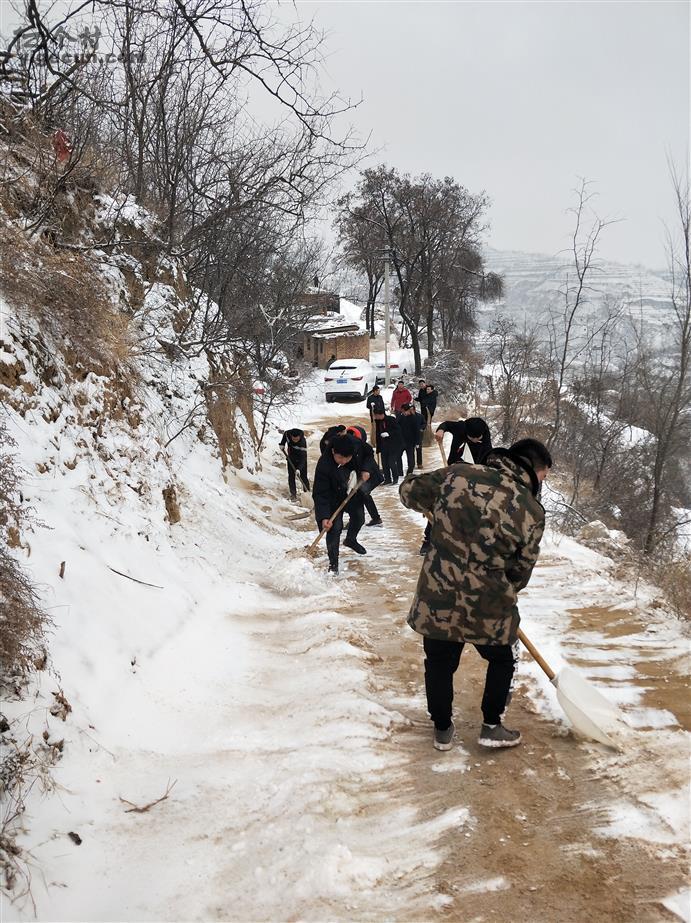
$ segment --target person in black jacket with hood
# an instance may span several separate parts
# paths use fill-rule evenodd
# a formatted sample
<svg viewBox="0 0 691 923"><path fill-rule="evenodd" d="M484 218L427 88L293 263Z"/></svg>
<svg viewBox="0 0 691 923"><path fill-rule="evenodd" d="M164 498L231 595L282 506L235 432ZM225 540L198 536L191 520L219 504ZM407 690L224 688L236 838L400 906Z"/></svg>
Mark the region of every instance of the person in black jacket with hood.
<svg viewBox="0 0 691 923"><path fill-rule="evenodd" d="M364 508L370 514L370 521L365 525L369 527L383 525L378 509L372 496L372 491L382 483L384 478L376 461L373 448L367 441L367 434L364 428L358 425L347 426L346 432L354 441L354 462L358 473L365 471L369 473L370 477L360 489Z"/></svg>
<svg viewBox="0 0 691 923"><path fill-rule="evenodd" d="M307 446L304 432L296 427L285 431L279 446L286 456L289 489L291 500L297 500L296 485L296 472L299 476L305 491L309 490L310 486L307 471Z"/></svg>
<svg viewBox="0 0 691 923"><path fill-rule="evenodd" d="M354 472L353 459L354 447L352 439L345 435L335 435L318 461L314 475L313 494L316 523L319 530L327 529L326 542L329 561L329 572L338 574L339 562L340 539L343 526L343 513L333 517L336 510L348 495L350 475Z"/></svg>
<svg viewBox="0 0 691 923"><path fill-rule="evenodd" d="M418 395L415 399L420 405L420 411L424 418L426 423L430 424L436 411L438 397L438 393L434 386L421 380Z"/></svg>
<svg viewBox="0 0 691 923"><path fill-rule="evenodd" d="M315 505L315 515L319 529L324 528L324 522L346 497L349 492L348 484L350 479L362 481L360 488L349 501L344 510L328 527L327 538L327 550L329 554L330 572L338 573L340 538L343 527L343 513L348 513L349 521L344 546L363 556L367 551L358 541L358 535L365 521L364 508L369 510L374 525L381 523L378 511L369 493L382 482L383 477L375 459L372 446L367 443L365 430L358 426L337 425L327 430L320 444L323 450L315 471L313 494Z"/></svg>

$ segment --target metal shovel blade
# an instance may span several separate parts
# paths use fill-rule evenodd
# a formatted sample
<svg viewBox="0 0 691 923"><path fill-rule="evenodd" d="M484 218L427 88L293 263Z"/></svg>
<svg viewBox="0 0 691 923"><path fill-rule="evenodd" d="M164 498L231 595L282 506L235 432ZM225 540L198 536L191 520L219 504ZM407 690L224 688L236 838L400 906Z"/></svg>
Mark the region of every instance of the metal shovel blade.
<svg viewBox="0 0 691 923"><path fill-rule="evenodd" d="M578 734L617 749L621 745L616 741L621 739L627 728L617 708L610 702L590 683L575 670L565 666L552 680L557 690L557 698L563 710Z"/></svg>

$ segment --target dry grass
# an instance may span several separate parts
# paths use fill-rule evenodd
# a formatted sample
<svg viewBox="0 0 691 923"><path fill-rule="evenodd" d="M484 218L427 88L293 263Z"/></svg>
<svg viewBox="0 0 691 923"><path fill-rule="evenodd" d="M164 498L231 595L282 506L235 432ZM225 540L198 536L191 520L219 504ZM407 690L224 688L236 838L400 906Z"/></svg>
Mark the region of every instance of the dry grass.
<svg viewBox="0 0 691 923"><path fill-rule="evenodd" d="M21 532L31 523L31 513L18 501L19 491L19 479L12 451L14 445L6 430L4 424L0 423L0 682L10 679L23 678L33 671L42 657L45 643L45 634L51 623L49 618L40 606L37 594L31 582L9 549L21 545Z"/></svg>
<svg viewBox="0 0 691 923"><path fill-rule="evenodd" d="M35 669L35 665L44 655L45 633L50 623L48 617L41 607L35 589L19 564L5 547L0 546L0 676L13 678L25 676Z"/></svg>
<svg viewBox="0 0 691 923"><path fill-rule="evenodd" d="M680 618L691 620L691 558L688 554L651 565L651 578L662 591L665 601Z"/></svg>
<svg viewBox="0 0 691 923"><path fill-rule="evenodd" d="M128 318L114 308L96 270L85 256L77 252L54 250L49 243L38 240L29 241L18 227L9 221L3 221L0 230L0 284L3 294L10 304L37 317L47 338L61 344L68 362L75 372L85 374L90 371L100 374L111 374L130 357L130 335Z"/></svg>

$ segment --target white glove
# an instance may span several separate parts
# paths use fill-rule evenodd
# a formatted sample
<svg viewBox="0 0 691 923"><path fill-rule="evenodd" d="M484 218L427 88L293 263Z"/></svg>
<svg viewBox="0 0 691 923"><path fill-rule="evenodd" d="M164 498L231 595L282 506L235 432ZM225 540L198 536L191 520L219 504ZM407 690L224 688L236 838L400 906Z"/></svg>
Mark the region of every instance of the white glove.
<svg viewBox="0 0 691 923"><path fill-rule="evenodd" d="M381 438L387 438L389 437L389 433L385 432L381 434Z"/></svg>
<svg viewBox="0 0 691 923"><path fill-rule="evenodd" d="M357 473L354 471L352 471L349 476L347 488L349 494L353 490L357 484L358 480Z"/></svg>

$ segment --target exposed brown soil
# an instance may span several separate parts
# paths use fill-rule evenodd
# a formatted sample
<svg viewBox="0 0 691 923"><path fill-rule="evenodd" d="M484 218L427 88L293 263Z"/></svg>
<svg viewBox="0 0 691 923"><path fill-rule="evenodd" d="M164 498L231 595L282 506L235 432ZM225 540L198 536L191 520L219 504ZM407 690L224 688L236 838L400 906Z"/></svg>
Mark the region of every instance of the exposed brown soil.
<svg viewBox="0 0 691 923"><path fill-rule="evenodd" d="M608 768L608 750L576 740L563 727L542 717L521 690L520 677L506 724L521 728L525 743L509 751L488 751L478 746L479 704L484 676L483 662L472 648L465 649L456 679L455 719L457 728L456 749L439 754L431 745L431 725L424 710L421 641L403 627L419 570L421 531L400 506L395 487L382 487L374 494L387 528L363 530L361 539L372 553L366 558L347 557L349 573L360 575L357 601L350 592L343 606L368 623L373 652L381 659L373 668L375 690L391 702L409 721L387 745L406 755L408 769L406 782L391 797L418 807L424 819L433 819L451 807L466 806L473 820L440 841L447 858L435 872L437 889L449 897L439 916L453 921L601 921L661 921L678 919L659 902L687 884L688 868L682 847L672 843L656 844L632 837L607 838L596 831L608 821L608 807L626 797L635 803L635 792L622 790L622 770ZM683 726L689 727L687 679L676 671L675 660L658 663L641 646L627 649L628 662L636 667L636 681L646 686L645 704L672 711ZM572 613L573 628L599 632L615 642L643 627L615 610L589 607ZM642 748L640 754L629 754L627 770L636 773L636 758L650 763L640 769L655 774L655 755ZM537 566L550 569L558 562L548 557ZM425 453L434 468L437 462L431 450ZM679 747L687 746L680 731Z"/></svg>

